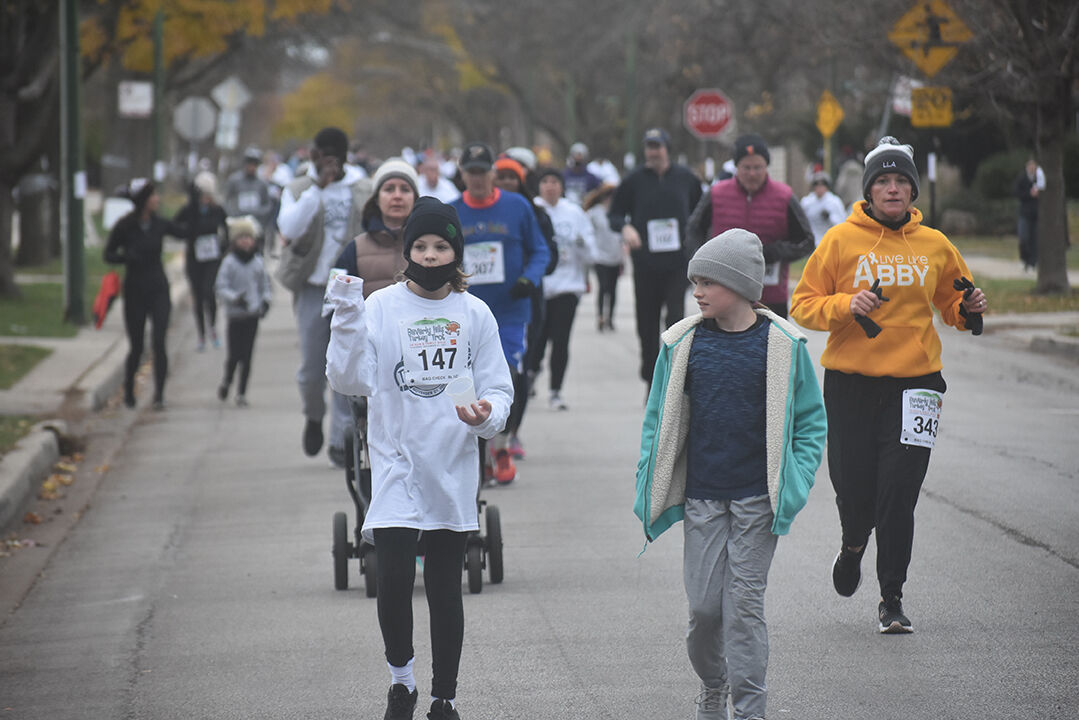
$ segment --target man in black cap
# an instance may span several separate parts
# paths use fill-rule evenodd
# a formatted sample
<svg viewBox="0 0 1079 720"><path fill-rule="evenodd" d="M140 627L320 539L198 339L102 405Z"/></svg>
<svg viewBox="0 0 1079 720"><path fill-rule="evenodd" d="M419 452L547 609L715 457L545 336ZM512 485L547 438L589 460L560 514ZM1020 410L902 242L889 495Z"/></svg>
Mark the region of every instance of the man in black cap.
<svg viewBox="0 0 1079 720"><path fill-rule="evenodd" d="M257 219L261 228L265 229L272 224L274 203L268 183L259 177L257 173L261 160L261 154L257 148L249 147L244 152L242 169L235 172L227 179L224 205L227 215L231 217L250 215ZM257 238L259 252L263 251L264 237Z"/></svg>
<svg viewBox="0 0 1079 720"><path fill-rule="evenodd" d="M756 234L762 242L766 267L764 286L761 302L784 319L788 313L788 281L789 263L810 254L815 246L811 227L798 199L788 185L768 176L770 153L766 143L759 135L751 133L736 138L734 151L735 177L715 183L708 195L701 198L689 221L690 243L695 247L731 228L742 228Z"/></svg>
<svg viewBox="0 0 1079 720"><path fill-rule="evenodd" d="M526 345L526 330L531 318L531 297L539 286L548 263L550 252L536 218L532 204L521 195L513 192L502 192L494 183L495 176L493 151L485 143L473 142L466 146L459 161L465 188L461 197L450 203L458 212L464 237L464 267L469 276L469 292L484 300L496 318L503 350L513 377L515 398L505 430L491 441L495 462L494 479L501 484L512 482L517 475L509 449L510 437L516 434L523 416L527 388L522 366Z"/></svg>
<svg viewBox="0 0 1079 720"><path fill-rule="evenodd" d="M666 308L663 329L684 318L687 256L684 243L686 224L690 213L702 196L701 182L687 167L670 162L670 137L662 128L651 128L643 135L645 165L631 172L621 183L613 196L608 215L611 229L620 232L631 251L635 297L637 331L641 348L640 376L650 385L659 349L661 311Z"/></svg>

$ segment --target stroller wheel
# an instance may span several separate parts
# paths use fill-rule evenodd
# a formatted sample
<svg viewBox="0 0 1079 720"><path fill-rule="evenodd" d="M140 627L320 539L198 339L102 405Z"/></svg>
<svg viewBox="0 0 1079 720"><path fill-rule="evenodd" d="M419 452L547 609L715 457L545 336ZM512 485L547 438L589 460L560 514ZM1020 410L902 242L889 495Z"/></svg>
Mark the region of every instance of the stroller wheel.
<svg viewBox="0 0 1079 720"><path fill-rule="evenodd" d="M365 590L366 597L371 598L377 597L377 559L374 547L365 543L361 543L360 558L361 572L364 576Z"/></svg>
<svg viewBox="0 0 1079 720"><path fill-rule="evenodd" d="M499 508L489 505L485 507L486 527L486 542L489 579L492 584L500 584L503 580L503 552L502 537Z"/></svg>
<svg viewBox="0 0 1079 720"><path fill-rule="evenodd" d="M347 516L345 512L336 512L333 517L333 544L332 551L334 567L334 584L336 590L345 590L348 586L348 561L351 554L348 541Z"/></svg>
<svg viewBox="0 0 1079 720"><path fill-rule="evenodd" d="M466 566L468 577L468 584L470 593L477 594L481 592L483 583L482 578L482 544L478 542L468 544L466 555Z"/></svg>

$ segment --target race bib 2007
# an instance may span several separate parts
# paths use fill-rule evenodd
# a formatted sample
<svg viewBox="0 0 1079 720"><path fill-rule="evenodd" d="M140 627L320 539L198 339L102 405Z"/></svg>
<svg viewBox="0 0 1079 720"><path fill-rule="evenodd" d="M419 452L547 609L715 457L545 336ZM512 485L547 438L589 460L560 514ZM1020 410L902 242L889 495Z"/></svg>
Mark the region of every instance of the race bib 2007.
<svg viewBox="0 0 1079 720"><path fill-rule="evenodd" d="M401 321L400 336L403 358L402 378L404 386L421 386L444 385L464 372L468 362L468 332L461 322L441 317Z"/></svg>
<svg viewBox="0 0 1079 720"><path fill-rule="evenodd" d="M463 263L465 272L470 276L468 281L470 285L489 284L502 284L505 280L505 272L503 256L503 244L498 241L467 244L464 248Z"/></svg>
<svg viewBox="0 0 1079 720"><path fill-rule="evenodd" d="M927 389L912 388L903 391L902 404L902 426L900 442L906 445L933 448L936 440L940 421L943 395L939 392Z"/></svg>

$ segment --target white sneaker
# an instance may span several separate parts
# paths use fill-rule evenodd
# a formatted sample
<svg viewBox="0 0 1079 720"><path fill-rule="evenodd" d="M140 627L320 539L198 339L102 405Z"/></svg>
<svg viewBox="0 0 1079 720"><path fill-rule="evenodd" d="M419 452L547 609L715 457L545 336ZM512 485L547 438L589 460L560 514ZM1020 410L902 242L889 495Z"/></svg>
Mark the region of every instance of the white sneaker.
<svg viewBox="0 0 1079 720"><path fill-rule="evenodd" d="M551 409L558 410L568 410L568 406L562 399L559 392L553 390L550 395L549 406L550 404Z"/></svg>
<svg viewBox="0 0 1079 720"><path fill-rule="evenodd" d="M730 691L729 685L725 684L719 688L707 688L702 684L700 692L694 701L697 706L696 720L728 720L728 702Z"/></svg>

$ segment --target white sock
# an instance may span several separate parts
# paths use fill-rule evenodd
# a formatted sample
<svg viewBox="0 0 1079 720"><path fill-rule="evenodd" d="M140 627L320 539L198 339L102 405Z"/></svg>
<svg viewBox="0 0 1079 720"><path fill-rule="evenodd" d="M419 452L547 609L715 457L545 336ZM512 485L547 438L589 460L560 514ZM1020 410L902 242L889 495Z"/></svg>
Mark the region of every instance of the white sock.
<svg viewBox="0 0 1079 720"><path fill-rule="evenodd" d="M432 695L431 698L433 703L434 702L440 700L449 703L451 708L455 707L454 706L454 701L450 699L440 698L436 697Z"/></svg>
<svg viewBox="0 0 1079 720"><path fill-rule="evenodd" d="M399 667L387 663L392 677L392 684L402 684L411 692L415 690L416 686L413 672L414 658L409 660L405 666Z"/></svg>

